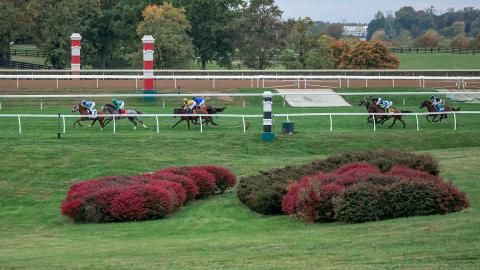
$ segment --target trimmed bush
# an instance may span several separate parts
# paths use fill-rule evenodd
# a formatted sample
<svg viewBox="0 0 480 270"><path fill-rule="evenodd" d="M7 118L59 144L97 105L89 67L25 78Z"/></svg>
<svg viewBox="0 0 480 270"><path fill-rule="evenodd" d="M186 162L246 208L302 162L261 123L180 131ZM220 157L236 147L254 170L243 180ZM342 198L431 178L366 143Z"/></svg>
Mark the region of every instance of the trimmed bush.
<svg viewBox="0 0 480 270"><path fill-rule="evenodd" d="M335 203L335 218L340 221L350 223L357 223L369 221L375 221L380 220L383 215L382 205L380 202L385 187L364 182L353 186L341 193L341 194Z"/></svg>
<svg viewBox="0 0 480 270"><path fill-rule="evenodd" d="M371 151L351 152L331 157L325 160L317 160L307 164L298 166L289 166L269 171L262 171L257 175L241 178L237 190L237 196L242 203L252 210L262 214L271 215L282 214L282 200L287 191L287 187L292 183L297 182L305 176L314 175L320 172L332 172L347 164L359 162L362 163L367 163L379 169L383 172L389 171L393 166L398 165L427 172L433 175L438 175L439 171L437 162L430 155L424 154L419 155L399 150L377 150ZM345 185L349 179L345 179Z"/></svg>
<svg viewBox="0 0 480 270"><path fill-rule="evenodd" d="M235 174L229 170L225 168L216 166L206 165L208 166L204 166L194 167L199 169L204 170L214 175L215 179L216 187L216 192L220 193L224 193L228 188L233 188L236 184L237 180Z"/></svg>
<svg viewBox="0 0 480 270"><path fill-rule="evenodd" d="M207 171L203 169L198 169L194 167L173 167L158 171L161 173L171 173L184 176L190 179L195 183L198 188L198 193L197 198L205 198L215 193L216 185L215 176Z"/></svg>
<svg viewBox="0 0 480 270"><path fill-rule="evenodd" d="M186 201L190 201L194 200L199 193L198 188L198 187L193 180L186 177L186 176L165 172L159 171L159 172L143 175L153 180L164 180L172 182L179 183L184 189L186 193Z"/></svg>

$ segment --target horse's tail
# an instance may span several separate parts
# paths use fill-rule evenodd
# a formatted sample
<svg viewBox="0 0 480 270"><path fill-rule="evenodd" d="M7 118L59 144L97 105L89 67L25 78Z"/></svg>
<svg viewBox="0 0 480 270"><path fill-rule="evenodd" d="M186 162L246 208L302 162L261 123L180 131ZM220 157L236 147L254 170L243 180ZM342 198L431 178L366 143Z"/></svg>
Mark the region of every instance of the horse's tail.
<svg viewBox="0 0 480 270"><path fill-rule="evenodd" d="M411 111L405 111L401 110L401 113L414 113Z"/></svg>
<svg viewBox="0 0 480 270"><path fill-rule="evenodd" d="M224 112L226 108L227 107L223 107L221 108L215 108L213 109L217 112Z"/></svg>
<svg viewBox="0 0 480 270"><path fill-rule="evenodd" d="M456 109L452 107L452 110L455 111L460 111L461 109L461 107L459 107Z"/></svg>
<svg viewBox="0 0 480 270"><path fill-rule="evenodd" d="M135 110L136 114L140 114L138 115L143 114L145 113Z"/></svg>

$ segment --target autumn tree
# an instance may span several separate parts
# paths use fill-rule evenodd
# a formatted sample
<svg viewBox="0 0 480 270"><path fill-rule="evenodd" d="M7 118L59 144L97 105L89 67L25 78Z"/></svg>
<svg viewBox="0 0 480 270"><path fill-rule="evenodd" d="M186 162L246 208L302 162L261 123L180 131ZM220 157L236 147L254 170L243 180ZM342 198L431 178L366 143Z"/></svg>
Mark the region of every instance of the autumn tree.
<svg viewBox="0 0 480 270"><path fill-rule="evenodd" d="M372 36L371 40L374 41L382 41L384 42L388 40L385 30L381 29L376 31L375 31Z"/></svg>
<svg viewBox="0 0 480 270"><path fill-rule="evenodd" d="M416 47L431 48L437 47L438 44L440 40L440 35L434 30L429 30L426 32L421 36L415 40L414 44Z"/></svg>
<svg viewBox="0 0 480 270"><path fill-rule="evenodd" d="M238 36L237 44L244 64L248 67L262 70L272 65L273 56L279 54L284 45L284 40L283 35L285 34L281 18L282 12L278 6L274 4L274 0L252 0L243 3L240 12L240 17L235 23Z"/></svg>
<svg viewBox="0 0 480 270"><path fill-rule="evenodd" d="M151 35L156 39L155 44L155 58L156 66L163 69L170 68L175 68L185 66L193 58L194 54L193 46L191 38L187 33L191 28L190 24L186 17L184 8L175 8L171 3L166 3L162 5L151 5L146 7L143 13L143 21L138 24L137 32L140 37L147 34Z"/></svg>
<svg viewBox="0 0 480 270"><path fill-rule="evenodd" d="M390 51L385 43L377 41L373 42L362 41L350 50L342 55L342 61L338 67L344 69L397 69L400 63L399 59Z"/></svg>
<svg viewBox="0 0 480 270"><path fill-rule="evenodd" d="M329 25L328 25L326 29L325 30L326 33L332 37L336 38L334 39L339 39L343 34L344 27L343 24L338 23L334 23Z"/></svg>
<svg viewBox="0 0 480 270"><path fill-rule="evenodd" d="M31 11L28 4L29 1L23 0L12 1L4 0L0 0L0 59L10 59L10 42L21 36L21 34L25 34L28 29L32 27L32 21L29 15Z"/></svg>

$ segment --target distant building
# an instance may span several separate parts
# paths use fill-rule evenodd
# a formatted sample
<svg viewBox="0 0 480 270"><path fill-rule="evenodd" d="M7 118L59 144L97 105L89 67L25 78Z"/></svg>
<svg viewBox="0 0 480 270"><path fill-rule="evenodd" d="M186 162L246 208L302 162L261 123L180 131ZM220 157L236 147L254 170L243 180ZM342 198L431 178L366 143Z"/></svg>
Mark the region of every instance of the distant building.
<svg viewBox="0 0 480 270"><path fill-rule="evenodd" d="M366 25L345 25L343 29L343 35L346 36L350 36L357 37L363 40L366 40L368 30L368 26Z"/></svg>

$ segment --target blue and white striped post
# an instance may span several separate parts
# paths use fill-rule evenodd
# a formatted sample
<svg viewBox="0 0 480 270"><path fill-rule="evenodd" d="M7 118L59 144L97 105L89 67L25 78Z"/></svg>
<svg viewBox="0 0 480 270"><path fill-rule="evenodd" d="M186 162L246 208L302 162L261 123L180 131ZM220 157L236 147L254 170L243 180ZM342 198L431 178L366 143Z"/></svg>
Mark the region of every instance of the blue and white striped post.
<svg viewBox="0 0 480 270"><path fill-rule="evenodd" d="M273 100L272 99L272 93L269 91L265 91L263 94L263 132L261 138L264 142L273 142L275 139L275 135L273 131L272 109Z"/></svg>

